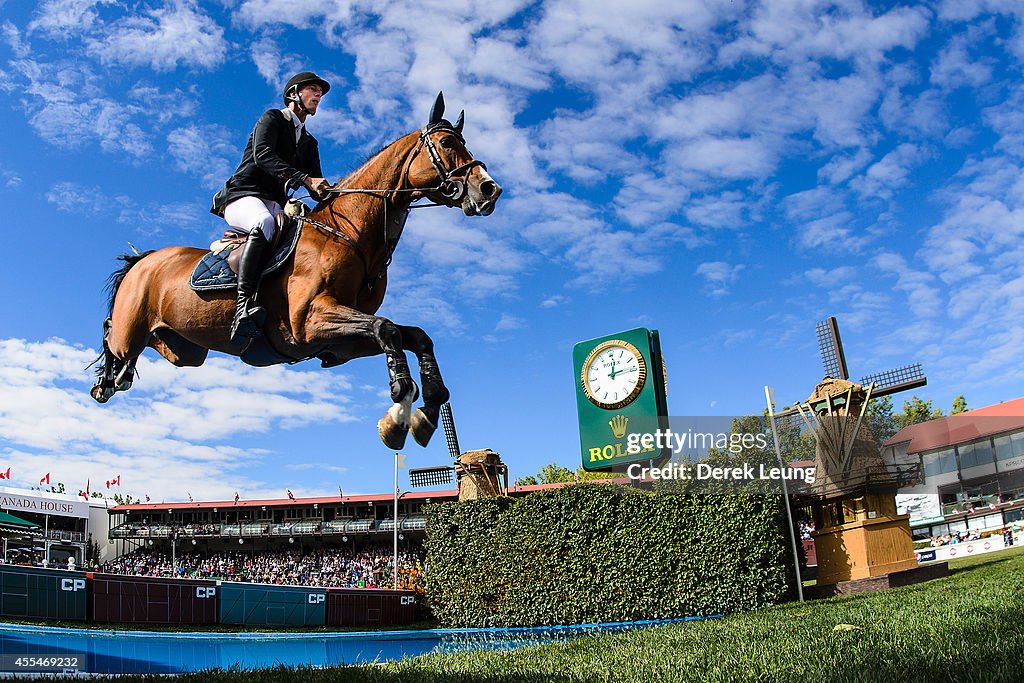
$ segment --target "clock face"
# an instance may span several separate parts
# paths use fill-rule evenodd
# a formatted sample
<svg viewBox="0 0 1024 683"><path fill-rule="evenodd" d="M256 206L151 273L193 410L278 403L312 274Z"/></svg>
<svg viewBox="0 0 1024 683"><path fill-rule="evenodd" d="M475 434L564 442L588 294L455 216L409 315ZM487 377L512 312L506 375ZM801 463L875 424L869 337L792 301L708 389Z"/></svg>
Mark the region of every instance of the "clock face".
<svg viewBox="0 0 1024 683"><path fill-rule="evenodd" d="M645 360L639 351L633 345L621 340L610 340L600 344L591 351L583 365L581 376L582 391L590 401L599 407L614 410L625 406L634 401L644 387L647 371Z"/></svg>

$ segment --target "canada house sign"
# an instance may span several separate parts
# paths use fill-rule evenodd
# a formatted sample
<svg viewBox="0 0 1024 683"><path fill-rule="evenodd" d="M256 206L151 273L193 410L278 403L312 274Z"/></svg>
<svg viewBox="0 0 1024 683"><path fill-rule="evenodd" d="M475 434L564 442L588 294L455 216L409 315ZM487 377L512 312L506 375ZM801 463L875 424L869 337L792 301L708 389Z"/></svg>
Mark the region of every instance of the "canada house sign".
<svg viewBox="0 0 1024 683"><path fill-rule="evenodd" d="M602 470L634 462L656 460L669 455L670 449L626 449L630 435L651 434L668 427L665 374L657 330L638 328L575 344L573 351L574 375L580 434L582 464L585 470Z"/></svg>

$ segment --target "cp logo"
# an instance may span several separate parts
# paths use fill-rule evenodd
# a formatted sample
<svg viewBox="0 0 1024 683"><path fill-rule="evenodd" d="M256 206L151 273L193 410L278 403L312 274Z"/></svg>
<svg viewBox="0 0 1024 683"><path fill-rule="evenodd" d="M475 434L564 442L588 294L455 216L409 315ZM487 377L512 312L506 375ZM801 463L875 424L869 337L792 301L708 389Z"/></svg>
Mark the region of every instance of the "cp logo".
<svg viewBox="0 0 1024 683"><path fill-rule="evenodd" d="M63 591L74 592L85 589L85 579L74 579L66 578L61 580L61 584L60 589Z"/></svg>
<svg viewBox="0 0 1024 683"><path fill-rule="evenodd" d="M400 603L402 606L407 605L414 604L415 600L414 596L401 596Z"/></svg>
<svg viewBox="0 0 1024 683"><path fill-rule="evenodd" d="M308 594L308 604L317 604L325 602L325 594Z"/></svg>
<svg viewBox="0 0 1024 683"><path fill-rule="evenodd" d="M203 587L201 586L196 588L196 598L210 598L216 595L216 587Z"/></svg>

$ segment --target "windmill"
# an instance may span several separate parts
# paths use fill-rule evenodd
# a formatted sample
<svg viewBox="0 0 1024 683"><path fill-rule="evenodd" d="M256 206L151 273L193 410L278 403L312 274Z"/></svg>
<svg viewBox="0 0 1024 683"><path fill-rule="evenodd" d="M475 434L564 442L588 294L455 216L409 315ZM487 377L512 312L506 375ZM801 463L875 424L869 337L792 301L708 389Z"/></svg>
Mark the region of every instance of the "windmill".
<svg viewBox="0 0 1024 683"><path fill-rule="evenodd" d="M459 500L498 496L506 492L508 488L508 468L501 460L499 454L489 449L461 453L450 404L446 402L440 406L440 414L448 448L455 464L422 468L413 468L409 470L410 486L418 488L451 484L453 471L458 478ZM504 487L502 487L501 476L503 475Z"/></svg>
<svg viewBox="0 0 1024 683"><path fill-rule="evenodd" d="M863 421L871 400L923 386L928 382L919 362L862 377L859 383L851 382L837 320L833 316L817 324L816 332L825 375L805 401L773 415L777 419L790 421L798 416L816 440L815 462L817 466L816 483L808 487L805 493L817 498L835 498L870 489L896 490L913 482L919 475L919 466L890 466L883 461L877 445Z"/></svg>
<svg viewBox="0 0 1024 683"><path fill-rule="evenodd" d="M830 317L817 325L817 334L825 375L808 398L791 408L775 414L769 390L769 411L774 431L780 423L791 427L801 421L815 440L815 478L796 494L811 507L815 525L814 537L818 560L818 587L831 589L841 581L863 579L918 569L909 526L909 515L897 514L895 495L900 488L916 483L920 479L921 463L899 465L886 463L864 419L870 400L923 386L928 382L918 363L862 377L859 383L851 382L836 318Z"/></svg>

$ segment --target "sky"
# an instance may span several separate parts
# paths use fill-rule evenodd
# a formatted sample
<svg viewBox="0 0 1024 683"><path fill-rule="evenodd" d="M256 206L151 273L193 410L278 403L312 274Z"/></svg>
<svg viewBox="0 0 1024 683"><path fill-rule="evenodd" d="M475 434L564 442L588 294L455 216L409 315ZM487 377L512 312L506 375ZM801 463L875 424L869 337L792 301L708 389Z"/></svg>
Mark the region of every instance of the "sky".
<svg viewBox="0 0 1024 683"><path fill-rule="evenodd" d="M0 0L0 200L6 208L0 290L0 471L11 468L11 485L34 486L47 471L73 492L84 487L165 501L276 497L387 492L392 488L393 456L376 436L376 422L390 404L383 356L323 371L317 362L258 370L216 353L201 368L179 369L147 350L132 389L101 406L88 397L106 309L104 282L125 251L208 244L224 227L208 210L211 196L230 175L260 112L280 105L282 85L295 71L314 70L334 85L307 127L318 138L325 175L336 181L382 145L425 124L436 92L443 90L451 115L465 108L467 145L506 190L491 217L471 217L441 207L413 212L389 273L389 291L380 314L433 335L463 448L493 448L517 477L534 473L549 461L576 468L580 461L571 352L573 343L636 327L659 329L668 372L671 415L742 415L762 411L766 384L783 404L807 397L823 373L814 332L817 320L838 317L852 378L920 361L929 384L915 393L947 410L958 393L976 408L1023 396L1020 350L1024 342L1024 78L1024 4L1014 0L961 0L897 3L803 0L742 1L448 0L170 1ZM450 463L441 434L424 450L409 441L404 450L412 467ZM102 482L121 474L121 488L107 490Z"/></svg>

